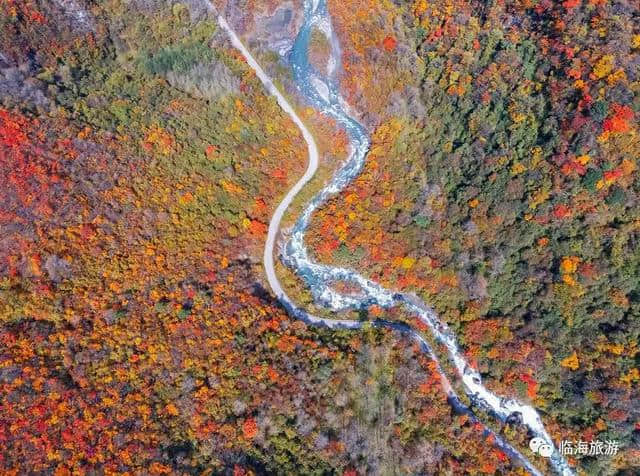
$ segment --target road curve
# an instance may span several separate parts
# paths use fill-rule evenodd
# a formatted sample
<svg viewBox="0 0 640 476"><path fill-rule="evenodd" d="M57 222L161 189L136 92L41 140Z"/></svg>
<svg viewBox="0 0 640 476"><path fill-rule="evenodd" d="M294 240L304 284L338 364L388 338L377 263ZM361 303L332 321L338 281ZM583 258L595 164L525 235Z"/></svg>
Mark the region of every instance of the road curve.
<svg viewBox="0 0 640 476"><path fill-rule="evenodd" d="M314 316L296 307L292 300L287 295L281 285L275 271L274 250L283 215L301 190L313 177L318 169L319 161L319 155L316 143L311 133L299 117L293 107L277 88L223 17L219 15L217 20L219 25L227 34L233 46L240 51L247 62L269 93L275 97L280 107L292 120L300 130L307 145L309 159L307 168L304 174L288 192L277 207L270 221L263 256L264 267L268 283L277 298L292 312L304 320L316 325L320 325L331 328L348 328L352 329L360 327L361 323L357 321L329 319Z"/></svg>
<svg viewBox="0 0 640 476"><path fill-rule="evenodd" d="M285 97L279 91L227 22L223 16L218 15L218 23L228 36L232 45L241 52L248 64L254 71L269 93L275 97L279 105L291 118L302 133L308 148L309 160L307 170L297 183L289 190L276 209L270 222L263 257L267 280L275 295L293 316L309 324L329 328L358 329L363 327L363 321L330 319L315 316L297 307L284 291L277 277L275 270L274 249L283 215L297 195L316 173L319 162L318 148L312 135ZM524 424L537 436L542 436L545 442L553 443L536 411L532 408L507 399L501 398L488 391L482 386L479 374L474 370L468 367L457 350L451 356L472 401L478 400L490 413L504 420L506 415L520 414L527 420ZM441 383L450 403L455 410L469 415L472 421L480 423L485 429L485 434L493 436L495 444L532 474L537 475L541 474L525 457L476 417L472 410L461 402L440 366L438 358L421 335L405 324L374 320L373 325L402 332L417 340L423 351L436 362L441 378ZM397 294L393 297L394 303L405 305L409 310L415 312L431 329L440 341L452 340L446 327L435 318L432 310L411 295ZM565 461L556 451L552 460L557 471L565 476L573 473ZM456 345L452 343L447 347L451 350Z"/></svg>

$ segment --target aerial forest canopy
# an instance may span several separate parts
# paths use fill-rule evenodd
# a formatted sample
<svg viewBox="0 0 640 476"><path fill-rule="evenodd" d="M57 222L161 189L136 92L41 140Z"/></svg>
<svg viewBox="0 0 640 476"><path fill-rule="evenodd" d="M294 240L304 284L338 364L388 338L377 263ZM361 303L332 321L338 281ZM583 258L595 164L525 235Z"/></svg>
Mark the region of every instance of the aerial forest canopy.
<svg viewBox="0 0 640 476"><path fill-rule="evenodd" d="M529 450L532 435L516 419L504 422L474 405L443 346L419 317L398 306L369 305L337 313L319 304L304 276L278 259L299 215L350 155L352 142L342 123L311 104L297 85L290 54L305 20L303 0L0 0L0 474L284 474L487 474L522 475L528 472L495 441L503 438L545 475L555 472L551 460ZM462 355L490 391L536 409L554 442L616 442L615 453L565 455L576 474L636 474L640 469L640 124L640 5L632 0L327 0L333 38L319 21L309 35L308 63L316 72L334 71L346 109L371 140L360 173L312 213L304 242L311 261L348 269L393 292L410 294L430 306L456 337ZM361 324L357 330L319 328L299 320L266 279L263 254L274 210L307 170L310 144L218 23L222 14L313 135L319 152L319 169L292 202L277 233L275 272L292 303L322 319L348 319ZM380 321L407 324L434 349L430 356L405 332L375 324ZM468 413L453 405L442 387L447 375ZM347 281L333 283L344 296L358 293Z"/></svg>

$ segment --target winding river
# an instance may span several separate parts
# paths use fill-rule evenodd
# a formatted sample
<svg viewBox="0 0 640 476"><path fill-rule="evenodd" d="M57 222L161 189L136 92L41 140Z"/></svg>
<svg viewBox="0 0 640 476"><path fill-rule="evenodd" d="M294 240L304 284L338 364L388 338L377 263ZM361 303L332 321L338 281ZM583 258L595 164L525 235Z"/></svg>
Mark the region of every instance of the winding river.
<svg viewBox="0 0 640 476"><path fill-rule="evenodd" d="M501 422L514 422L527 429L530 435L541 439L553 449L549 461L557 474L572 475L573 471L555 446L535 409L516 400L498 396L483 385L479 372L470 366L457 344L455 336L434 310L413 294L389 290L350 269L316 263L309 256L304 239L313 213L330 197L340 192L361 172L370 143L367 131L353 116L340 93L337 78L340 62L340 47L335 34L325 0L304 0L304 21L288 57L295 81L301 95L308 104L337 122L347 133L350 144L350 153L335 175L313 198L296 221L289 237L279 251L282 262L302 278L311 291L315 303L333 312L365 309L375 304L383 308L402 306L408 312L417 316L429 329L434 339L446 348L449 359L461 380L464 391L473 404ZM276 209L269 225L263 260L268 281L275 295L293 316L311 325L337 329L360 329L366 324L356 320L325 318L313 315L298 307L285 292L275 272L274 251L283 215L301 190L314 176L318 168L319 156L317 147L312 135L287 100L277 88L222 16L218 16L218 23L227 34L233 46L239 50L265 87L300 130L307 144L309 157L308 168L303 176L287 193ZM481 421L470 408L461 401L443 371L437 356L421 334L406 324L381 320L369 324L403 332L418 342L422 350L436 362L441 378L442 386L452 407L458 412L467 414L473 421L483 424L485 436L493 435L495 444L513 460L535 475L542 474L527 458ZM308 56L310 36L314 27L324 33L331 45L331 55L326 72L319 72L310 65ZM338 292L334 287L337 282L352 283L359 291L355 294Z"/></svg>

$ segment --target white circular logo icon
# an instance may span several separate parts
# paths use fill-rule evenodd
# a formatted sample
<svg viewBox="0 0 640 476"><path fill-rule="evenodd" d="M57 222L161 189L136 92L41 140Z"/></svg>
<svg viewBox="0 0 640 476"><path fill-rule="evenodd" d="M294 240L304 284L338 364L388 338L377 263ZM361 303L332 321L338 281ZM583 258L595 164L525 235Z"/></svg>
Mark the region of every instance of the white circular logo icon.
<svg viewBox="0 0 640 476"><path fill-rule="evenodd" d="M538 448L538 453L542 456L546 458L548 458L552 455L553 451L553 450L552 446L546 443L544 443Z"/></svg>
<svg viewBox="0 0 640 476"><path fill-rule="evenodd" d="M543 457L548 458L553 454L553 446L547 443L543 438L539 437L534 437L529 441L529 446L533 453L538 454Z"/></svg>
<svg viewBox="0 0 640 476"><path fill-rule="evenodd" d="M544 440L540 437L535 437L530 440L529 445L530 449L535 453L539 453L538 452L541 446L545 444Z"/></svg>

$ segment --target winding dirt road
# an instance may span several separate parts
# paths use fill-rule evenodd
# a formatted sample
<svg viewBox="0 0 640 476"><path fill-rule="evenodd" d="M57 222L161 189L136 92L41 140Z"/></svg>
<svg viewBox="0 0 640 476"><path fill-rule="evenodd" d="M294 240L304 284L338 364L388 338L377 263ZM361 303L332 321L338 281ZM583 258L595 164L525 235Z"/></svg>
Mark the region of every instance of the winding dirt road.
<svg viewBox="0 0 640 476"><path fill-rule="evenodd" d="M300 130L307 144L309 160L305 173L288 192L277 207L270 222L263 257L265 271L269 285L278 299L293 316L312 325L338 329L358 329L363 327L363 322L352 320L343 320L324 318L315 316L296 306L285 292L276 274L274 252L283 215L304 186L312 179L318 169L319 161L318 148L312 135L288 101L276 87L227 22L220 14L217 18L220 26L228 36L232 45L241 52L248 64L269 93L275 97L280 107L292 120ZM574 474L565 459L558 453L537 412L533 407L494 394L482 385L480 374L469 366L458 349L454 337L445 324L438 320L433 310L412 295L395 293L390 295L393 304L403 304L408 310L417 314L423 322L429 326L436 338L447 346L451 358L464 385L466 393L471 400L503 421L517 414L523 423L531 432L553 448L552 464L557 472L563 475ZM372 324L401 331L411 336L419 342L423 351L436 361L441 378L442 385L449 401L456 410L467 414L484 427L487 434L493 435L495 444L535 476L541 474L524 456L478 419L474 413L459 399L446 376L440 367L439 360L423 337L417 332L405 324L377 321ZM355 274L356 282L363 283L363 288L372 287L374 292L379 292L379 286ZM384 293L391 293L381 288Z"/></svg>
<svg viewBox="0 0 640 476"><path fill-rule="evenodd" d="M282 219L284 214L300 191L313 177L318 169L319 161L318 148L312 135L288 101L275 86L270 78L264 71L223 17L219 14L218 21L220 26L227 34L233 46L241 52L248 64L254 71L269 93L275 97L282 110L289 115L292 120L300 130L307 145L309 159L307 168L304 174L288 192L276 209L270 221L264 250L263 259L266 276L270 287L279 300L300 317L313 324L333 328L347 328L352 329L360 327L361 323L357 321L347 320L328 319L315 316L298 309L283 289L275 271L274 250Z"/></svg>

